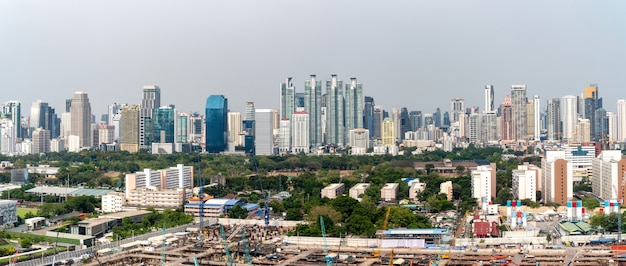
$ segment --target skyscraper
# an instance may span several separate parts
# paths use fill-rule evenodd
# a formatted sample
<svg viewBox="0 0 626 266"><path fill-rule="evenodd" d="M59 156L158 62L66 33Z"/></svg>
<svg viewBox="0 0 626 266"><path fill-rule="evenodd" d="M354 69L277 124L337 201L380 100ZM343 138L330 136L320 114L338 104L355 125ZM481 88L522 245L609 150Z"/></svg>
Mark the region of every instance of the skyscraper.
<svg viewBox="0 0 626 266"><path fill-rule="evenodd" d="M33 153L36 154L45 153L50 152L50 131L39 127L33 131L32 137L33 145Z"/></svg>
<svg viewBox="0 0 626 266"><path fill-rule="evenodd" d="M515 126L513 122L513 112L512 99L508 93L505 98L500 107L501 117L501 140L506 143L510 142L514 140L514 131L513 127Z"/></svg>
<svg viewBox="0 0 626 266"><path fill-rule="evenodd" d="M234 147L241 146L243 146L243 142L240 139L240 135L242 131L242 124L241 113L237 112L228 112L228 136L229 136L228 140L233 143Z"/></svg>
<svg viewBox="0 0 626 266"><path fill-rule="evenodd" d="M319 147L322 143L322 124L321 117L322 113L321 109L322 103L322 94L321 81L317 80L315 75L310 75L309 79L305 81L305 94L304 98L305 104L305 112L309 114L309 139L312 147Z"/></svg>
<svg viewBox="0 0 626 266"><path fill-rule="evenodd" d="M140 105L128 105L124 106L120 112L120 150L125 151L131 152L135 152L139 151L139 136L140 114L141 109Z"/></svg>
<svg viewBox="0 0 626 266"><path fill-rule="evenodd" d="M493 85L486 85L485 88L485 100L484 98L485 104L485 113L491 113L495 112L494 103L494 90Z"/></svg>
<svg viewBox="0 0 626 266"><path fill-rule="evenodd" d="M583 100L584 104L584 118L589 119L590 123L590 132L592 141L600 141L597 138L599 135L595 133L596 128L595 124L596 120L595 117L595 113L596 109L601 108L600 98L598 96L598 85L592 84L584 88Z"/></svg>
<svg viewBox="0 0 626 266"><path fill-rule="evenodd" d="M350 79L350 83L345 86L345 134L344 140L347 140L348 132L353 129L358 128L363 128L364 126L363 120L364 114L364 99L362 85L361 83L357 83L357 79L354 77Z"/></svg>
<svg viewBox="0 0 626 266"><path fill-rule="evenodd" d="M245 108L244 120L254 121L255 119L255 107L254 102L247 102Z"/></svg>
<svg viewBox="0 0 626 266"><path fill-rule="evenodd" d="M155 85L148 85L143 87L143 93L141 106L140 119L139 136L140 134L140 148L147 149L151 148L151 144L154 140L153 131L154 133L154 126L153 121L154 109L161 106L160 95L160 88Z"/></svg>
<svg viewBox="0 0 626 266"><path fill-rule="evenodd" d="M336 74L331 75L331 80L326 81L326 98L327 96L326 105L326 129L327 135L326 144L334 144L338 146L344 146L345 132L345 123L343 83L340 79L339 81Z"/></svg>
<svg viewBox="0 0 626 266"><path fill-rule="evenodd" d="M364 108L363 113L364 117L363 122L363 128L369 130L370 134L373 135L374 129L374 109L375 103L373 98L369 96L365 96L364 99Z"/></svg>
<svg viewBox="0 0 626 266"><path fill-rule="evenodd" d="M8 102L4 103L2 113L8 118L12 120L13 124L12 130L15 131L13 135L16 140L22 139L23 138L22 134L21 125L21 103L17 101L10 101Z"/></svg>
<svg viewBox="0 0 626 266"><path fill-rule="evenodd" d="M562 133L564 139L569 139L573 136L575 127L577 123L578 116L577 111L577 98L571 95L567 95L562 98L562 110L561 114L562 124Z"/></svg>
<svg viewBox="0 0 626 266"><path fill-rule="evenodd" d="M512 111L513 133L514 140L518 142L525 141L527 137L526 129L527 130L526 124L527 122L527 109L526 85L512 85L511 89Z"/></svg>
<svg viewBox="0 0 626 266"><path fill-rule="evenodd" d="M417 131L417 129L422 128L422 112L420 111L410 111L409 114L409 118L411 127L411 131Z"/></svg>
<svg viewBox="0 0 626 266"><path fill-rule="evenodd" d="M275 110L269 109L257 109L255 113L255 143L256 141L255 150L256 154L261 155L275 155L274 145L273 128L274 120L273 111Z"/></svg>
<svg viewBox="0 0 626 266"><path fill-rule="evenodd" d="M292 82L292 77L287 77L284 83L280 83L280 95L281 99L280 104L280 119L286 118L291 119L292 114L295 112L295 107L296 103L295 98L295 88Z"/></svg>
<svg viewBox="0 0 626 266"><path fill-rule="evenodd" d="M464 99L459 98L455 98L451 100L451 111L452 117L450 117L450 122L455 122L459 120L459 116L461 113L465 113L465 104Z"/></svg>
<svg viewBox="0 0 626 266"><path fill-rule="evenodd" d="M608 130L609 132L608 121L607 112L604 108L599 108L595 110L594 115L594 120L595 120L593 124L595 128L595 129L591 130L595 133L594 134L592 138L593 141L605 143L608 139Z"/></svg>
<svg viewBox="0 0 626 266"><path fill-rule="evenodd" d="M626 140L626 100L620 98L617 102L616 124L617 130L617 138L616 140L621 142Z"/></svg>
<svg viewBox="0 0 626 266"><path fill-rule="evenodd" d="M304 112L300 112L296 111L292 117L293 121L291 123L292 131L293 135L292 140L293 138L293 147L292 149L293 153L309 153L309 128L308 130L309 124L309 117L308 113Z"/></svg>
<svg viewBox="0 0 626 266"><path fill-rule="evenodd" d="M154 138L153 143L174 143L175 122L175 109L169 106L164 106L155 109L153 117Z"/></svg>
<svg viewBox="0 0 626 266"><path fill-rule="evenodd" d="M534 117L534 140L540 140L541 132L541 110L540 97L536 94L533 99Z"/></svg>
<svg viewBox="0 0 626 266"><path fill-rule="evenodd" d="M411 131L411 127L408 109L406 107L402 107L400 110L400 115L399 119L400 127L399 126L400 132L400 140L404 140L405 136L405 133Z"/></svg>
<svg viewBox="0 0 626 266"><path fill-rule="evenodd" d="M78 144L80 148L87 148L91 147L92 143L91 134L91 119L92 115L91 111L91 107L87 93L81 91L77 91L74 95L72 99L70 111L71 117L71 127L70 134L78 137Z"/></svg>
<svg viewBox="0 0 626 266"><path fill-rule="evenodd" d="M227 99L222 95L212 95L207 98L206 104L206 108L205 145L206 151L210 153L219 153L227 150L228 134L227 116L228 108Z"/></svg>
<svg viewBox="0 0 626 266"><path fill-rule="evenodd" d="M190 116L186 113L177 113L176 115L175 132L175 142L178 143L189 143L190 128L189 124L190 120Z"/></svg>
<svg viewBox="0 0 626 266"><path fill-rule="evenodd" d="M373 129L374 127L373 135L373 139L381 139L382 137L382 124L384 117L384 111L382 106L375 106L374 109L374 118Z"/></svg>
<svg viewBox="0 0 626 266"><path fill-rule="evenodd" d="M304 92L296 92L295 95L295 107L297 111L297 108L304 108L305 106L305 96Z"/></svg>
<svg viewBox="0 0 626 266"><path fill-rule="evenodd" d="M29 132L34 132L34 130L40 127L50 131L50 138L57 138L60 133L60 119L58 118L54 108L50 107L48 103L38 100L32 103L31 108Z"/></svg>
<svg viewBox="0 0 626 266"><path fill-rule="evenodd" d="M436 108L436 111L432 114L432 118L434 126L438 128L441 127L441 112L440 108Z"/></svg>
<svg viewBox="0 0 626 266"><path fill-rule="evenodd" d="M546 111L546 119L547 139L550 141L559 141L561 137L561 120L560 99L558 98L553 98L548 101Z"/></svg>
<svg viewBox="0 0 626 266"><path fill-rule="evenodd" d="M394 123L391 118L386 118L383 120L382 127L382 145L387 146L395 146L395 140L396 142L395 135L395 127Z"/></svg>

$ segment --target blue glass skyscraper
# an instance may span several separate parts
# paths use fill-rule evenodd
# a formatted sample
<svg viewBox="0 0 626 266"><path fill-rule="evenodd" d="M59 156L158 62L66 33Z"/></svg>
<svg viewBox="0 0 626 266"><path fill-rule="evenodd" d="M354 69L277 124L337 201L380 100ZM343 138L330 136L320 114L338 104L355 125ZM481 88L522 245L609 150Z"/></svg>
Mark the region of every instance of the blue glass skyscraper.
<svg viewBox="0 0 626 266"><path fill-rule="evenodd" d="M154 129L154 143L174 143L175 117L175 110L171 107L167 106L154 109L153 121Z"/></svg>
<svg viewBox="0 0 626 266"><path fill-rule="evenodd" d="M212 95L207 98L206 105L206 111L205 115L206 119L205 136L206 141L205 148L208 153L219 153L227 150L228 136L228 131L227 118L228 108L227 99L222 95Z"/></svg>

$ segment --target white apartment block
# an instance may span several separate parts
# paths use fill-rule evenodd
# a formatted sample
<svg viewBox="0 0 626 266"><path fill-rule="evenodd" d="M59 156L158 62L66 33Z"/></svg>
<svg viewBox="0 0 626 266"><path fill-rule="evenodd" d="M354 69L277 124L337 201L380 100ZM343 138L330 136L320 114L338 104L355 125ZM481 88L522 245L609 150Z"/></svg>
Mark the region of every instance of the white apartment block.
<svg viewBox="0 0 626 266"><path fill-rule="evenodd" d="M399 184L395 183L386 183L381 189L381 200L386 201L394 201L397 199L397 195L399 190Z"/></svg>
<svg viewBox="0 0 626 266"><path fill-rule="evenodd" d="M361 198L358 196L365 194L365 192L371 185L368 183L359 183L355 185L349 190L349 195L350 197L355 199L361 201Z"/></svg>
<svg viewBox="0 0 626 266"><path fill-rule="evenodd" d="M292 120L291 124L292 128L292 149L293 153L309 153L309 114L305 112L297 111L292 116Z"/></svg>
<svg viewBox="0 0 626 266"><path fill-rule="evenodd" d="M573 197L573 169L572 164L565 159L566 155L564 150L557 151L546 151L546 152L542 161L541 168L543 187L542 196L544 203L553 202L563 205L567 204L567 201Z"/></svg>
<svg viewBox="0 0 626 266"><path fill-rule="evenodd" d="M595 144L589 144L585 145L566 146L564 147L565 153L565 160L572 164L573 178L574 182L579 182L585 180L583 179L590 180L592 173L592 161L596 156Z"/></svg>
<svg viewBox="0 0 626 266"><path fill-rule="evenodd" d="M282 118L279 124L279 133L278 137L279 145L279 153L282 154L286 154L291 152L291 124L289 119L287 118Z"/></svg>
<svg viewBox="0 0 626 266"><path fill-rule="evenodd" d="M369 147L369 143L370 139L369 134L369 130L361 128L357 128L349 131L349 145L352 149L352 154L356 154L360 155L365 154L365 153Z"/></svg>
<svg viewBox="0 0 626 266"><path fill-rule="evenodd" d="M125 190L127 199L130 198L130 193L132 190L146 188L153 190L182 189L186 189L186 197L191 197L193 185L193 166L185 166L182 164L178 164L177 166L159 170L144 169L144 171L131 174L126 174L125 181Z"/></svg>
<svg viewBox="0 0 626 266"><path fill-rule="evenodd" d="M414 200L412 201L417 201L417 197L419 193L420 193L426 188L426 184L424 183L416 182L412 182L414 183L410 184L409 193L409 199Z"/></svg>
<svg viewBox="0 0 626 266"><path fill-rule="evenodd" d="M519 165L517 170L512 170L512 189L514 199L529 199L532 201L536 201L537 179L540 173L540 169L534 165L526 163L522 165Z"/></svg>
<svg viewBox="0 0 626 266"><path fill-rule="evenodd" d="M321 194L321 198L328 197L326 198L333 199L343 194L345 190L345 185L341 183L334 183L329 185L322 189Z"/></svg>
<svg viewBox="0 0 626 266"><path fill-rule="evenodd" d="M447 196L447 200L450 201L452 200L453 194L453 186L452 181L445 181L447 182L442 182L440 185L440 194L444 194Z"/></svg>
<svg viewBox="0 0 626 266"><path fill-rule="evenodd" d="M122 207L125 203L124 194L120 193L110 193L101 197L101 208L102 212L107 213L121 212L123 210Z"/></svg>
<svg viewBox="0 0 626 266"><path fill-rule="evenodd" d="M480 203L481 198L487 197L489 201L496 197L495 184L496 186L496 167L494 163L490 165L486 165L478 166L476 170L471 170L471 185L472 197L477 199Z"/></svg>
<svg viewBox="0 0 626 266"><path fill-rule="evenodd" d="M592 162L592 192L601 198L607 200L617 199L620 195L617 195L622 192L620 190L626 169L626 159L624 159L620 150L603 150L597 158L594 158Z"/></svg>
<svg viewBox="0 0 626 266"><path fill-rule="evenodd" d="M143 188L130 191L128 199L128 205L133 206L145 208L147 207L164 208L174 209L182 207L185 201L185 197L186 189L173 189L155 190L147 188Z"/></svg>

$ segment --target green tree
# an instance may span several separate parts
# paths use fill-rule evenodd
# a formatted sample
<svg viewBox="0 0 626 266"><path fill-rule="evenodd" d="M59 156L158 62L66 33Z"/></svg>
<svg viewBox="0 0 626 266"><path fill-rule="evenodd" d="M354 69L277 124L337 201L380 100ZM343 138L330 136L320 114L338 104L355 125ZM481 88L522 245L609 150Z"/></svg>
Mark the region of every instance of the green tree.
<svg viewBox="0 0 626 266"><path fill-rule="evenodd" d="M32 241L30 237L22 237L19 242L21 247L24 248L30 248L32 245Z"/></svg>
<svg viewBox="0 0 626 266"><path fill-rule="evenodd" d="M294 221L298 221L302 220L303 217L302 210L298 208L291 208L286 211L285 221L286 220Z"/></svg>
<svg viewBox="0 0 626 266"><path fill-rule="evenodd" d="M353 215L348 219L346 227L348 232L355 235L372 237L376 234L376 229L370 218L366 216L360 215Z"/></svg>
<svg viewBox="0 0 626 266"><path fill-rule="evenodd" d="M228 212L228 216L232 218L246 219L248 215L248 210L239 205L235 205L235 206L231 208Z"/></svg>
<svg viewBox="0 0 626 266"><path fill-rule="evenodd" d="M596 208L600 207L600 205L599 201L593 198L583 198L582 201L583 207L587 208L585 209L591 211L595 209Z"/></svg>

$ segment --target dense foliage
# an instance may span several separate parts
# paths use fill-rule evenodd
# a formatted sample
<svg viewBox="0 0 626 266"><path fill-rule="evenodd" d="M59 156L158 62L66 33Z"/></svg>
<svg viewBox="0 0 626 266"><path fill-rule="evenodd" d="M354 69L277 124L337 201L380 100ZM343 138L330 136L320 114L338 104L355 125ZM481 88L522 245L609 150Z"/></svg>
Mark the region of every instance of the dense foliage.
<svg viewBox="0 0 626 266"><path fill-rule="evenodd" d="M155 229L160 229L164 226L167 228L173 227L189 223L193 221L193 216L184 213L182 209L173 210L169 209L165 209L163 212L159 212L151 208L151 213L143 217L141 223L133 223L131 219L127 217L122 220L122 225L113 228L113 239L124 239L136 235L148 233Z"/></svg>

